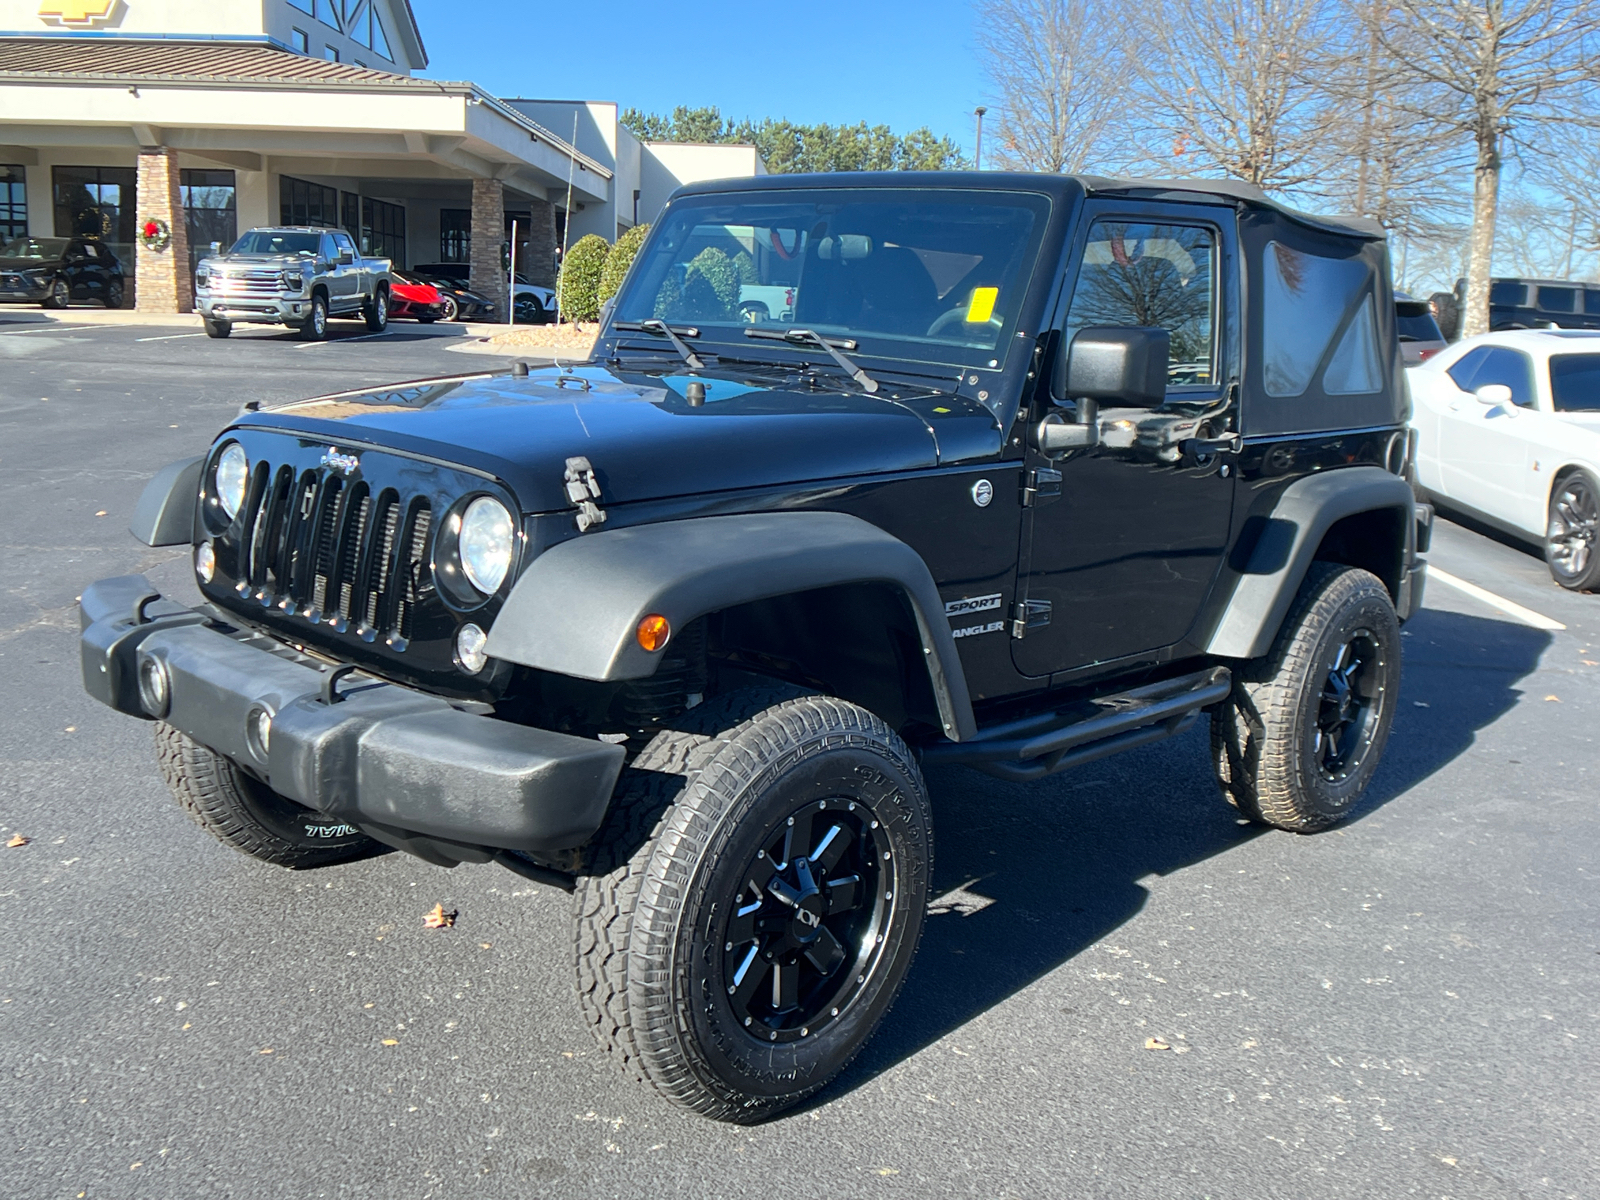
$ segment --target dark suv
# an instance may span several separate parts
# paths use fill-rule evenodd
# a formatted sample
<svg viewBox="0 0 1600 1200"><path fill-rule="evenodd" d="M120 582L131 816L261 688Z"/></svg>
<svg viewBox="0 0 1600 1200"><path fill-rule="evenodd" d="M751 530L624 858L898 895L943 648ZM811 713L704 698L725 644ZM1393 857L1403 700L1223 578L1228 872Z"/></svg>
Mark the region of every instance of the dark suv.
<svg viewBox="0 0 1600 1200"><path fill-rule="evenodd" d="M20 236L0 246L0 301L29 301L47 308L64 309L74 300L98 300L108 308L121 308L125 297L123 266L107 244L96 239L77 237L42 237Z"/></svg>
<svg viewBox="0 0 1600 1200"><path fill-rule="evenodd" d="M153 724L160 764L176 797L204 829L251 856L290 867L316 866L396 847L443 866L491 862L574 893L577 995L587 1025L624 1068L680 1105L726 1120L754 1121L799 1101L842 1070L888 1010L916 950L929 897L932 819L924 765L960 764L1023 782L1181 733L1207 715L1216 785L1245 817L1287 830L1316 831L1351 813L1378 764L1399 697L1402 622L1419 604L1430 510L1413 502L1395 310L1382 228L1288 212L1244 185L1046 176L894 173L778 177L700 184L677 192L632 267L588 365L423 381L239 413L205 453L162 469L141 499L133 532L149 545L191 545L203 606L185 609L136 576L104 580L83 592L82 676L97 699ZM793 319L749 321L742 289L793 289Z"/></svg>

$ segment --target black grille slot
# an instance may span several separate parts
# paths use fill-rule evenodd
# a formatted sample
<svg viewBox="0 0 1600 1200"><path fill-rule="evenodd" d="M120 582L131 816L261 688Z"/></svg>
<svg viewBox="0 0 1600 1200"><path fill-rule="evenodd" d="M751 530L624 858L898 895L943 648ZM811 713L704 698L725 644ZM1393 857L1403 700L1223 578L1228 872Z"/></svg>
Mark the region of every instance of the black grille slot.
<svg viewBox="0 0 1600 1200"><path fill-rule="evenodd" d="M426 501L418 500L413 507L406 550L402 568L404 573L403 584L396 608L394 627L397 636L406 640L413 636L416 605L420 598L427 575L427 544L431 523L431 512Z"/></svg>

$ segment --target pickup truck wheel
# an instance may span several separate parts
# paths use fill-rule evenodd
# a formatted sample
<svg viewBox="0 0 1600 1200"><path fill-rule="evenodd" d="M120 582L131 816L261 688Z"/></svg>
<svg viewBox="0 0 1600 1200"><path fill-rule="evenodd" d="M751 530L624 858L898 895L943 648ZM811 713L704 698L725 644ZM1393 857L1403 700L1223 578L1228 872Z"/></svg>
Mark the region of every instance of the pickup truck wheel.
<svg viewBox="0 0 1600 1200"><path fill-rule="evenodd" d="M1564 588L1575 591L1592 591L1600 589L1600 486L1586 470L1578 469L1563 477L1554 487L1549 504L1545 556L1553 579Z"/></svg>
<svg viewBox="0 0 1600 1200"><path fill-rule="evenodd" d="M202 322L206 337L216 339L227 338L231 333L231 322L223 320L215 320L208 318L203 318Z"/></svg>
<svg viewBox="0 0 1600 1200"><path fill-rule="evenodd" d="M373 332L382 332L387 328L389 313L389 298L387 289L379 288L372 302L364 306L363 311L367 329Z"/></svg>
<svg viewBox="0 0 1600 1200"><path fill-rule="evenodd" d="M327 334L328 313L326 297L320 292L313 295L309 313L299 329L300 339L308 341L324 341Z"/></svg>
<svg viewBox="0 0 1600 1200"><path fill-rule="evenodd" d="M910 750L879 718L854 705L819 695L789 699L752 712L748 692L692 710L675 730L658 735L630 765L575 898L579 1000L597 1039L627 1070L677 1105L717 1119L749 1123L767 1118L821 1088L852 1060L894 1001L920 939L931 867L931 816L926 787Z"/></svg>
<svg viewBox="0 0 1600 1200"><path fill-rule="evenodd" d="M297 805L244 772L234 762L193 740L163 721L156 724L155 737L159 767L173 795L195 823L218 840L251 857L291 869L318 867L381 853L386 849L353 826Z"/></svg>
<svg viewBox="0 0 1600 1200"><path fill-rule="evenodd" d="M1392 724L1401 676L1401 646L1398 622L1387 588L1369 572L1332 563L1314 563L1269 654L1236 671L1233 695L1212 713L1211 743L1214 772L1225 797L1251 819L1286 830L1308 832L1327 827L1346 816L1376 770Z"/></svg>

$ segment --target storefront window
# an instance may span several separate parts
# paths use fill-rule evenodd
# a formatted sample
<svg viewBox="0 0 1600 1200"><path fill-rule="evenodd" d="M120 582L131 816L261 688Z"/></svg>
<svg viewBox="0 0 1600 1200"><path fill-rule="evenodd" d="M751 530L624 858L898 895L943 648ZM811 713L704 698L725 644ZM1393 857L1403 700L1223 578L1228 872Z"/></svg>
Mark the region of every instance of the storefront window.
<svg viewBox="0 0 1600 1200"><path fill-rule="evenodd" d="M405 207L370 198L363 198L361 228L358 242L364 254L390 258L395 267L402 268L406 265Z"/></svg>
<svg viewBox="0 0 1600 1200"><path fill-rule="evenodd" d="M84 237L101 240L121 263L126 277L135 275L136 173L135 168L59 166L52 168L55 233L58 237Z"/></svg>
<svg viewBox="0 0 1600 1200"><path fill-rule="evenodd" d="M233 170L183 169L180 173L180 193L185 212L191 272L201 258L209 253L211 242L217 242L224 248L230 247L238 237L237 220L236 178Z"/></svg>
<svg viewBox="0 0 1600 1200"><path fill-rule="evenodd" d="M471 210L440 209L440 257L442 262L465 263L470 261Z"/></svg>
<svg viewBox="0 0 1600 1200"><path fill-rule="evenodd" d="M341 192L341 216L340 225L359 245L360 239L360 209L361 199L358 194L349 192Z"/></svg>
<svg viewBox="0 0 1600 1200"><path fill-rule="evenodd" d="M28 234L26 207L25 180L25 168L19 165L0 165L0 241L9 241L14 238L24 236Z"/></svg>
<svg viewBox="0 0 1600 1200"><path fill-rule="evenodd" d="M280 176L280 222L285 225L339 228L338 193L337 189L286 176Z"/></svg>

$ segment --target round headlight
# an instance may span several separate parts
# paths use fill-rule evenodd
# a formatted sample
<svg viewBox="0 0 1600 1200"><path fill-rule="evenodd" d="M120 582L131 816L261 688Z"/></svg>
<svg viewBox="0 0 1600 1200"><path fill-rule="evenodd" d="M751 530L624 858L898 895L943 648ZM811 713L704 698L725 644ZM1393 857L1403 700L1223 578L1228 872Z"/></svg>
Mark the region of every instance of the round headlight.
<svg viewBox="0 0 1600 1200"><path fill-rule="evenodd" d="M223 451L218 460L215 472L216 496L229 519L236 517L244 502L249 469L248 457L238 443L230 443Z"/></svg>
<svg viewBox="0 0 1600 1200"><path fill-rule="evenodd" d="M473 674L481 672L487 663L486 646L487 636L481 628L475 624L469 623L460 628L457 639L457 659L462 669Z"/></svg>
<svg viewBox="0 0 1600 1200"><path fill-rule="evenodd" d="M511 515L501 503L491 497L479 497L468 506L463 516L458 539L459 554L465 574L474 587L486 595L492 595L502 584L509 568L513 551L513 525Z"/></svg>

